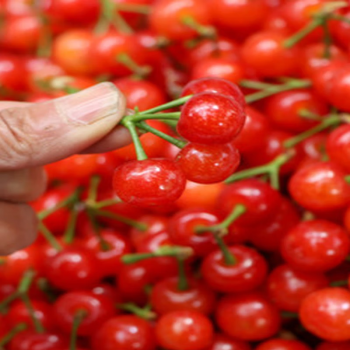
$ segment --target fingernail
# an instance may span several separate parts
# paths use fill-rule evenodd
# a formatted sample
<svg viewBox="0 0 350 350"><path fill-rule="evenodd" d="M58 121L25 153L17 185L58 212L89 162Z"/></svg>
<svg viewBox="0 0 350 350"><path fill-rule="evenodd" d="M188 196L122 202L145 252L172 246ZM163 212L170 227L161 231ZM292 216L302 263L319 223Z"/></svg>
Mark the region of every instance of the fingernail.
<svg viewBox="0 0 350 350"><path fill-rule="evenodd" d="M117 111L124 107L123 96L115 86L111 83L101 83L77 93L67 96L57 100L56 106L60 111L60 113L66 117L68 122L72 122L85 125L90 124L117 113Z"/></svg>

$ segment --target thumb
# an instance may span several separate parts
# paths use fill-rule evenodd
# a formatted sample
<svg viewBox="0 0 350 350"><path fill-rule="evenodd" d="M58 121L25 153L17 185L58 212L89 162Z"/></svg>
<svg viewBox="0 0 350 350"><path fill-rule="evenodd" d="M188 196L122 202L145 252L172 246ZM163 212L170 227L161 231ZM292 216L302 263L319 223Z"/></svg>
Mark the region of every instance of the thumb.
<svg viewBox="0 0 350 350"><path fill-rule="evenodd" d="M113 130L125 113L125 99L119 90L111 83L102 83L77 93L50 101L36 104L27 104L22 107L12 107L0 110L0 171L19 169L47 164L80 152L95 144Z"/></svg>

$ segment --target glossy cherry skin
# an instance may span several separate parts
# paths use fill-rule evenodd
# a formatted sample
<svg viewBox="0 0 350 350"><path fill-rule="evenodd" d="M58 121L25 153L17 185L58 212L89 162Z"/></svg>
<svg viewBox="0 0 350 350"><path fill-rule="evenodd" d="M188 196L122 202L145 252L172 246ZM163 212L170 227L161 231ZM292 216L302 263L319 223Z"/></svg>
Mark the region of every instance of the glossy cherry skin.
<svg viewBox="0 0 350 350"><path fill-rule="evenodd" d="M238 218L235 222L238 226L249 226L264 222L265 222L274 215L281 202L281 198L280 194L266 183L255 179L248 179L244 180L241 180L224 187L217 201L217 209L225 216L231 213L231 212L236 205L241 204L246 207L246 212Z"/></svg>
<svg viewBox="0 0 350 350"><path fill-rule="evenodd" d="M194 95L203 92L212 92L217 93L222 95L226 95L231 97L239 103L242 107L246 105L245 101L244 96L240 89L237 85L230 82L226 80L215 77L204 77L196 80L192 80L184 86L182 91L181 96Z"/></svg>
<svg viewBox="0 0 350 350"><path fill-rule="evenodd" d="M33 320L29 311L26 305L20 300L16 300L11 306L6 316L7 321L11 327L14 327L20 323L24 323L27 325L27 329L34 330ZM30 300L34 311L35 316L42 324L45 329L50 330L54 330L55 326L55 321L52 317L52 306L48 303L44 301L40 300Z"/></svg>
<svg viewBox="0 0 350 350"><path fill-rule="evenodd" d="M97 295L92 292L86 291L73 291L61 295L55 302L53 306L54 317L59 328L64 332L69 335L72 329L74 318L79 310L84 310L86 313L77 331L78 335L89 335L104 322L115 315L113 301L105 296Z"/></svg>
<svg viewBox="0 0 350 350"><path fill-rule="evenodd" d="M328 107L325 101L309 90L294 90L292 91L282 92L271 97L267 102L266 109L266 113L269 119L275 127L286 131L299 133L317 125L317 122L302 117L298 114L304 110L305 110L319 116L325 115L328 111Z"/></svg>
<svg viewBox="0 0 350 350"><path fill-rule="evenodd" d="M281 247L281 252L285 260L292 266L302 271L327 271L339 265L346 257L349 253L350 249L350 240L347 232L340 226L325 220L311 220L302 222L292 229L287 234L283 239Z"/></svg>
<svg viewBox="0 0 350 350"><path fill-rule="evenodd" d="M183 22L187 17L191 17L196 22L202 25L208 25L211 21L211 16L209 8L206 6L201 6L200 0L181 0L177 2L176 6L173 6L174 4L172 0L160 0L152 6L152 11L149 17L151 28L157 32L159 36L164 36L169 39L174 40L186 40L198 36L197 32Z"/></svg>
<svg viewBox="0 0 350 350"><path fill-rule="evenodd" d="M206 145L191 143L189 143L180 151L176 159L176 161L185 174L186 178L190 181L207 184L224 181L228 177L233 174L240 164L240 156L238 151L231 143L220 145Z"/></svg>
<svg viewBox="0 0 350 350"><path fill-rule="evenodd" d="M102 239L106 245L104 248L101 244L101 239L95 235L88 238L83 242L83 246L92 252L96 258L100 270L100 274L104 276L114 275L117 274L121 267L121 259L122 255L132 252L131 242L125 236L119 233L112 229L102 229L99 234Z"/></svg>
<svg viewBox="0 0 350 350"><path fill-rule="evenodd" d="M150 297L150 301L154 309L159 315L163 315L169 312L183 310L196 311L205 314L211 314L215 308L216 296L214 291L204 283L193 279L188 279L189 288L185 290L179 290L178 285L178 277L170 277L158 282L153 286Z"/></svg>
<svg viewBox="0 0 350 350"><path fill-rule="evenodd" d="M350 341L345 341L347 342L323 342L315 349L318 350L345 350L349 349L350 343Z"/></svg>
<svg viewBox="0 0 350 350"><path fill-rule="evenodd" d="M179 198L185 187L186 181L185 176L175 163L166 159L148 159L141 161L132 161L125 163L116 169L113 180L113 186L116 193L123 201L141 206L163 205L174 201Z"/></svg>
<svg viewBox="0 0 350 350"><path fill-rule="evenodd" d="M27 330L16 335L12 340L9 346L9 350L56 350L61 347L63 348L68 346L68 338L61 334L57 332L52 332L38 333L33 330Z"/></svg>
<svg viewBox="0 0 350 350"><path fill-rule="evenodd" d="M198 143L209 144L223 144L231 141L238 135L244 124L245 118L242 108L233 98L216 93L208 92L203 92L193 96L190 100L185 103L181 110L181 116L177 125L177 130L180 135L189 141Z"/></svg>
<svg viewBox="0 0 350 350"><path fill-rule="evenodd" d="M345 124L338 127L330 133L327 139L326 147L327 153L331 160L344 168L348 173L350 170L350 166L348 160L350 156L350 124Z"/></svg>
<svg viewBox="0 0 350 350"><path fill-rule="evenodd" d="M300 219L300 215L295 205L292 204L291 201L284 197L281 204L274 217L265 223L256 226L252 226L248 228L248 239L257 249L265 251L279 251L281 244L283 238L289 230L299 223Z"/></svg>
<svg viewBox="0 0 350 350"><path fill-rule="evenodd" d="M206 350L252 350L252 349L248 342L246 342L239 340L234 339L224 334L218 333L217 332L214 336L214 340L211 346L205 349Z"/></svg>
<svg viewBox="0 0 350 350"><path fill-rule="evenodd" d="M110 350L114 349L127 350L133 349L144 350L156 350L154 331L151 325L146 321L133 315L120 315L112 318L103 323L92 336L91 341L92 349L97 350Z"/></svg>
<svg viewBox="0 0 350 350"><path fill-rule="evenodd" d="M299 50L295 47L289 49L284 47L283 44L286 39L284 35L277 32L259 32L250 36L244 44L242 48L242 56L245 63L250 67L255 70L258 75L262 77L274 77L286 75L287 76L292 75L297 70L299 62L298 61Z"/></svg>
<svg viewBox="0 0 350 350"><path fill-rule="evenodd" d="M261 113L257 110L249 106L245 108L246 119L243 127L241 131L238 136L234 139L233 143L237 148L243 155L247 152L255 152L260 149L265 140L270 128L270 124L268 119Z"/></svg>
<svg viewBox="0 0 350 350"><path fill-rule="evenodd" d="M276 305L279 309L292 312L298 312L301 303L306 296L311 293L320 289L325 288L329 285L329 280L323 273L311 272L313 273L295 270L286 264L279 266L272 270L267 280L267 290L269 297Z"/></svg>
<svg viewBox="0 0 350 350"><path fill-rule="evenodd" d="M261 343L254 349L259 350L311 350L311 348L304 343L300 341L296 340L280 339L275 338L277 339L271 339L262 343Z"/></svg>
<svg viewBox="0 0 350 350"><path fill-rule="evenodd" d="M237 339L248 341L256 341L265 339L271 337L279 330L281 322L279 312L276 306L271 303L264 295L258 292L251 292L249 293L228 295L223 297L218 304L215 317L217 323L220 329L230 336Z"/></svg>
<svg viewBox="0 0 350 350"><path fill-rule="evenodd" d="M160 346L170 350L200 350L209 346L213 339L213 326L210 320L202 314L196 311L183 310L181 311L175 311L167 313L160 317L155 327L155 331L157 342Z"/></svg>
<svg viewBox="0 0 350 350"><path fill-rule="evenodd" d="M337 164L330 162L315 162L296 171L292 176L289 183L289 191L293 199L299 204L305 208L310 210L322 212L322 211L337 210L345 207L350 201L350 187L345 181L346 174Z"/></svg>
<svg viewBox="0 0 350 350"><path fill-rule="evenodd" d="M68 247L47 260L46 265L46 276L50 283L56 287L63 290L78 290L92 287L99 282L101 276L96 259L90 251L81 247Z"/></svg>
<svg viewBox="0 0 350 350"><path fill-rule="evenodd" d="M205 256L209 253L217 248L212 232L201 232L200 234L196 233L196 228L200 226L212 226L218 224L220 220L215 212L198 208L190 208L188 209L180 210L177 212L170 218L168 227L170 238L174 244L179 245L189 246L193 249L195 254L199 256Z"/></svg>
<svg viewBox="0 0 350 350"><path fill-rule="evenodd" d="M349 81L350 73L349 69L343 69L336 71L334 75L332 80L330 81L331 85L331 90L329 96L329 102L337 108L343 110L341 111L350 112L350 102L347 97L350 90L350 85Z"/></svg>
<svg viewBox="0 0 350 350"><path fill-rule="evenodd" d="M324 288L308 295L302 302L299 315L302 325L310 332L324 340L335 341L341 341L350 340L349 330L350 326L348 321L350 317L350 293L348 290L341 288Z"/></svg>

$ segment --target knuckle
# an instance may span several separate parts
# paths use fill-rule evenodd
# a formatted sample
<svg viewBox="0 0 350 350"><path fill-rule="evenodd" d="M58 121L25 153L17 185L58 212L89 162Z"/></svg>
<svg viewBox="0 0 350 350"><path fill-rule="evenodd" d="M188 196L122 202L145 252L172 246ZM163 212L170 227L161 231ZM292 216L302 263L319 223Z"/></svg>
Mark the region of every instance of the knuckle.
<svg viewBox="0 0 350 350"><path fill-rule="evenodd" d="M0 164L6 164L6 168L12 168L25 167L27 163L29 163L34 155L36 140L35 134L32 129L30 121L31 121L31 116L27 108L9 108L0 112L0 131L1 135L0 144L0 149L1 155Z"/></svg>

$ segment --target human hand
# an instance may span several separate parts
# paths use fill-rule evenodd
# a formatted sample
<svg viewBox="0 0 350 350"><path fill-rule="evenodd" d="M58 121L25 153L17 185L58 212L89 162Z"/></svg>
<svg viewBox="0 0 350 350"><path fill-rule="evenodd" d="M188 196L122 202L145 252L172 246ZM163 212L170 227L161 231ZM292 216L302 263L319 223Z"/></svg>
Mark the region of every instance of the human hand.
<svg viewBox="0 0 350 350"><path fill-rule="evenodd" d="M44 192L46 187L46 177L42 166L70 156L77 153L87 153L106 152L123 146L129 143L130 139L128 131L117 124L125 113L125 99L112 83L102 83L83 91L47 102L35 104L18 102L0 102L0 251L0 255L9 254L30 244L35 240L37 232L37 221L35 213L26 202L34 200Z"/></svg>

